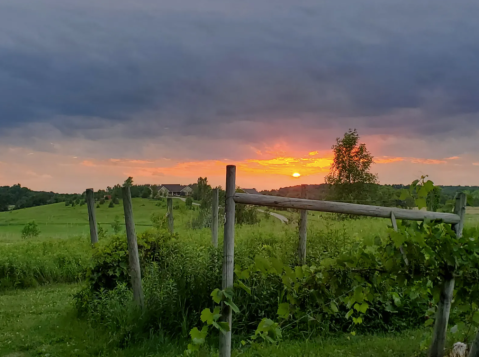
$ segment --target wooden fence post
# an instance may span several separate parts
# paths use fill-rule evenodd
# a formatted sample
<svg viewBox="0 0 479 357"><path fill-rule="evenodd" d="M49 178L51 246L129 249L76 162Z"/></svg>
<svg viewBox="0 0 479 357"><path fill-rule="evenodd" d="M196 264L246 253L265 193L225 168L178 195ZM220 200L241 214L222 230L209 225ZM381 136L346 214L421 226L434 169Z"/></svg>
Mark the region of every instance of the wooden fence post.
<svg viewBox="0 0 479 357"><path fill-rule="evenodd" d="M170 233L174 233L174 225L173 206L173 200L170 196L168 199L167 197L167 208L168 224L168 228Z"/></svg>
<svg viewBox="0 0 479 357"><path fill-rule="evenodd" d="M438 306L435 323L432 342L429 355L431 357L444 357L444 350L446 339L448 322L453 296L455 281L454 276L452 271L446 272ZM453 229L454 229L458 238L462 236L465 218L466 196L464 193L457 193L455 199L454 213L460 217L460 222L453 225Z"/></svg>
<svg viewBox="0 0 479 357"><path fill-rule="evenodd" d="M126 229L128 247L129 257L129 268L134 298L135 301L142 309L144 304L144 299L142 287L141 274L138 251L137 239L133 214L132 204L130 190L130 186L122 187L123 201Z"/></svg>
<svg viewBox="0 0 479 357"><path fill-rule="evenodd" d="M224 245L223 266L222 289L233 288L234 268L234 246L235 224L235 202L234 197L236 186L236 166L232 165L228 165L226 171L226 186L225 209L226 221L224 227ZM231 307L223 303L222 306L222 321L227 322L230 327L229 332L220 332L220 346L219 357L230 357L231 355L232 318L232 312Z"/></svg>
<svg viewBox="0 0 479 357"><path fill-rule="evenodd" d="M478 331L471 347L470 354L469 352L469 357L479 357L479 331Z"/></svg>
<svg viewBox="0 0 479 357"><path fill-rule="evenodd" d="M394 214L395 213L391 211L391 221L393 229L393 230L397 232L398 230L398 228L396 218ZM405 263L408 267L409 263L408 260L405 254L402 246L400 246L399 249L403 257Z"/></svg>
<svg viewBox="0 0 479 357"><path fill-rule="evenodd" d="M219 198L219 188L215 188L212 192L212 223L211 227L212 231L212 243L215 248L219 247L218 246L218 220Z"/></svg>
<svg viewBox="0 0 479 357"><path fill-rule="evenodd" d="M89 219L91 242L92 245L98 242L98 231L95 212L95 205L94 194L93 189L87 189L86 192L86 197Z"/></svg>
<svg viewBox="0 0 479 357"><path fill-rule="evenodd" d="M299 237L298 253L298 257L299 265L305 264L306 258L307 233L307 229L308 211L306 210L301 210L300 213ZM301 187L301 199L307 199L307 185L303 184Z"/></svg>

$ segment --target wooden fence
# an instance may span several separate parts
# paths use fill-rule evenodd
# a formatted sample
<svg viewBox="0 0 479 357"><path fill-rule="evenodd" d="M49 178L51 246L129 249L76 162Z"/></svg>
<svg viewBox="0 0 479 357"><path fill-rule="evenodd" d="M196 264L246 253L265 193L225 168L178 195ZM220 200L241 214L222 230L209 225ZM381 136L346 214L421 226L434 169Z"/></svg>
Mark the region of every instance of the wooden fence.
<svg viewBox="0 0 479 357"><path fill-rule="evenodd" d="M225 206L226 220L224 230L223 288L233 288L235 219L235 203L283 208L301 209L301 214L299 244L298 245L299 261L303 263L306 256L306 242L307 210L316 211L365 216L384 218L390 219L394 228L397 229L396 219L421 221L428 220L441 220L445 223L452 224L457 236L461 236L464 224L465 215L466 197L463 193L456 195L454 213L443 213L354 204L325 201L310 200L304 198L289 198L250 194L236 193L236 168L233 164L226 167L226 191ZM437 313L430 353L430 357L443 355L448 322L454 287L454 276L446 278L443 286ZM232 312L230 306L224 305L222 309L222 320L228 322L230 326L230 332L220 332L220 357L231 357L231 333L233 327L231 323ZM303 187L302 197L306 195Z"/></svg>
<svg viewBox="0 0 479 357"><path fill-rule="evenodd" d="M252 194L236 193L236 169L235 165L228 165L226 170L225 222L224 227L223 264L222 289L233 288L234 268L235 207L236 203L251 205L299 209L301 214L298 245L298 263L303 265L306 259L307 235L307 211L315 211L385 218L390 219L394 230L398 229L396 219L421 221L426 220L441 220L445 223L452 224L457 236L461 236L464 224L466 200L465 193L456 195L454 213L442 213L355 204L313 200L306 199L306 186L302 185L301 198L290 198ZM131 281L135 300L138 305L143 306L143 295L135 229L129 187L124 187L123 192L123 201L128 244ZM430 354L431 357L443 355L449 316L454 288L454 277L450 276L445 280L439 302ZM227 332L220 332L220 357L231 357L232 315L231 308L225 304L221 304L222 321L227 322L231 329ZM212 245L218 247L218 224L219 190L215 189L213 193L212 208ZM93 190L89 189L87 195L91 237L92 244L96 243L98 239L93 197ZM171 233L174 229L173 210L172 199L168 198L167 202L168 228ZM404 257L407 266L408 258Z"/></svg>

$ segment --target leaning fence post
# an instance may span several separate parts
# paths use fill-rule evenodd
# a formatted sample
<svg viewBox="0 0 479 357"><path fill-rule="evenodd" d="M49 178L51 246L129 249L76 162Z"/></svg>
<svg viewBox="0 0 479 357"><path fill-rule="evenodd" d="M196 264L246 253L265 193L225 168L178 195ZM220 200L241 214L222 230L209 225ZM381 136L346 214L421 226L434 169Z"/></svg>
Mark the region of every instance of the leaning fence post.
<svg viewBox="0 0 479 357"><path fill-rule="evenodd" d="M124 212L129 256L129 268L134 298L135 302L141 307L143 308L143 303L144 299L143 295L141 278L141 274L138 251L137 239L133 214L132 204L130 191L130 187L128 186L122 188Z"/></svg>
<svg viewBox="0 0 479 357"><path fill-rule="evenodd" d="M298 253L299 263L301 265L305 264L306 258L307 233L307 229L308 211L306 210L301 210L300 213L299 239ZM307 195L306 191L308 186L304 184L301 187L301 199L305 199Z"/></svg>
<svg viewBox="0 0 479 357"><path fill-rule="evenodd" d="M219 247L218 246L218 218L219 196L219 188L216 188L212 190L212 223L211 227L212 231L212 243L215 248Z"/></svg>
<svg viewBox="0 0 479 357"><path fill-rule="evenodd" d="M168 228L170 233L174 233L174 225L173 206L173 199L171 198L167 198L167 210L168 224Z"/></svg>
<svg viewBox="0 0 479 357"><path fill-rule="evenodd" d="M224 227L224 245L223 266L222 289L233 288L234 257L235 213L235 204L234 197L236 185L236 166L228 164L226 172L226 185L225 208L226 221ZM220 357L231 357L232 316L231 307L223 303L222 306L222 321L227 322L230 328L227 332L220 331Z"/></svg>
<svg viewBox="0 0 479 357"><path fill-rule="evenodd" d="M435 324L433 333L433 337L429 357L443 357L447 331L448 322L453 296L455 281L453 271L448 271L445 276L437 311ZM466 196L464 193L457 193L455 199L454 213L460 217L460 222L452 226L455 231L458 238L462 236L465 218Z"/></svg>
<svg viewBox="0 0 479 357"><path fill-rule="evenodd" d="M98 231L95 212L95 207L94 194L93 189L87 189L86 192L86 197L89 219L91 243L92 244L94 244L98 242Z"/></svg>

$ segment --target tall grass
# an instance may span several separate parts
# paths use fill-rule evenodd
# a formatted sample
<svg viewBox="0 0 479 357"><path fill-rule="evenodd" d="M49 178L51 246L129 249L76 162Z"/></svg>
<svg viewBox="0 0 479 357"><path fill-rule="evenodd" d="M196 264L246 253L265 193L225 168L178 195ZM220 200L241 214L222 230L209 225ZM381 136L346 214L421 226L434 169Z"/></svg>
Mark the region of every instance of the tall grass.
<svg viewBox="0 0 479 357"><path fill-rule="evenodd" d="M77 282L82 280L88 267L91 265L91 247L87 239L83 237L78 237L67 240L59 240L55 239L39 241L27 241L6 245L0 245L0 290L17 287L23 288L28 287L32 287L42 284L57 282Z"/></svg>

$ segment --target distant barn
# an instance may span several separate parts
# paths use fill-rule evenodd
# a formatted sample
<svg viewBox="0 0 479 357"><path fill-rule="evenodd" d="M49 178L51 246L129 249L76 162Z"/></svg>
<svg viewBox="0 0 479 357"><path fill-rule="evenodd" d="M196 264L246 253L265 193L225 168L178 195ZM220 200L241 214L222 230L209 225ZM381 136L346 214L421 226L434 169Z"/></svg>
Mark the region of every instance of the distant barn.
<svg viewBox="0 0 479 357"><path fill-rule="evenodd" d="M191 187L179 184L165 184L160 186L158 193L161 196L187 196L191 195L193 191Z"/></svg>

